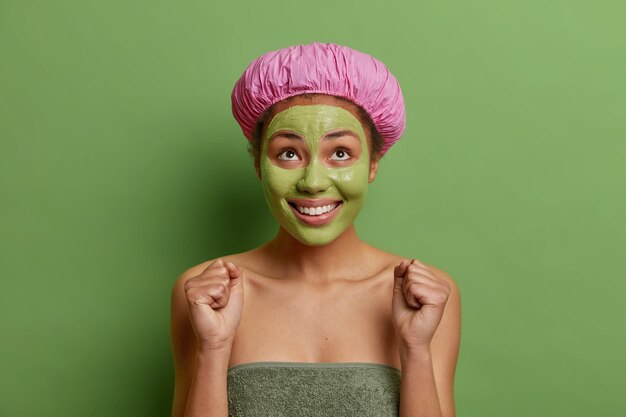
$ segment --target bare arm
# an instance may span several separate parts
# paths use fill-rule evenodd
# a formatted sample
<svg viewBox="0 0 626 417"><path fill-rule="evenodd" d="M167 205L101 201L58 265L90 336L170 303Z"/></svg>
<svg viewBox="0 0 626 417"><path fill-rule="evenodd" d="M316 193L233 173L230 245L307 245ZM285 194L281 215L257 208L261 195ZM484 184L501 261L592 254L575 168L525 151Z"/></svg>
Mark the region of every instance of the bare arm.
<svg viewBox="0 0 626 417"><path fill-rule="evenodd" d="M175 369L175 386L172 410L172 417L228 417L227 389L227 371L230 358L230 345L220 349L200 349L190 321L184 287L185 281L192 276L196 275L192 268L181 275L174 285L171 300L171 338Z"/></svg>
<svg viewBox="0 0 626 417"><path fill-rule="evenodd" d="M413 351L401 350L402 381L400 391L400 417L443 417L442 413L434 375L432 357L431 353L429 349L425 349L421 351Z"/></svg>
<svg viewBox="0 0 626 417"><path fill-rule="evenodd" d="M227 373L230 355L230 347L223 350L200 350L196 356L196 370L190 390L184 417L228 417L227 377Z"/></svg>
<svg viewBox="0 0 626 417"><path fill-rule="evenodd" d="M402 378L400 398L400 417L455 417L454 388L454 376L460 347L461 313L460 295L457 285L445 272L433 268L439 277L445 279L450 285L450 294L440 323L434 335L429 348L412 350L401 347L400 354L403 374Z"/></svg>

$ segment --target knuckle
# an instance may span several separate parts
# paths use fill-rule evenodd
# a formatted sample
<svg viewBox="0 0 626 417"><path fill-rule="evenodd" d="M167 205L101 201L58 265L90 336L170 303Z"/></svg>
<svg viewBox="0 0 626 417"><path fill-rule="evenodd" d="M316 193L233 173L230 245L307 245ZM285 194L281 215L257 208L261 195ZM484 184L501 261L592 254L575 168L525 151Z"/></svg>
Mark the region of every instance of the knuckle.
<svg viewBox="0 0 626 417"><path fill-rule="evenodd" d="M193 277L188 279L184 282L184 287L185 291L188 291L191 287L192 289L197 280L197 277Z"/></svg>
<svg viewBox="0 0 626 417"><path fill-rule="evenodd" d="M193 288L190 288L186 293L187 299L191 301L194 301L200 297L200 294L197 289Z"/></svg>
<svg viewBox="0 0 626 417"><path fill-rule="evenodd" d="M220 298L226 295L227 291L226 286L223 285L218 283L213 286L210 293L215 297L219 297Z"/></svg>
<svg viewBox="0 0 626 417"><path fill-rule="evenodd" d="M414 273L409 274L411 275L407 275L406 280L407 284L416 284L418 281L419 276Z"/></svg>
<svg viewBox="0 0 626 417"><path fill-rule="evenodd" d="M228 275L228 268L224 266L220 266L222 267L217 268L216 272L220 274L221 275Z"/></svg>

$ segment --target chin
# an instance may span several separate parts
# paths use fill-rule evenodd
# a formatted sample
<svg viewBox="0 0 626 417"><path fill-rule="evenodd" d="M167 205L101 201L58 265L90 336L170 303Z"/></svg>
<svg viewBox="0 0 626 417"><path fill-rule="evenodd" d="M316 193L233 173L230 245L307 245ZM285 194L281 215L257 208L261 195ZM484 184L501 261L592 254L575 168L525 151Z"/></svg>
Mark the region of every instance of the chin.
<svg viewBox="0 0 626 417"><path fill-rule="evenodd" d="M331 235L327 234L320 231L317 231L313 233L307 233L303 234L299 233L298 234L291 232L290 233L293 237L301 243L305 245L312 246L323 246L331 243L339 236Z"/></svg>

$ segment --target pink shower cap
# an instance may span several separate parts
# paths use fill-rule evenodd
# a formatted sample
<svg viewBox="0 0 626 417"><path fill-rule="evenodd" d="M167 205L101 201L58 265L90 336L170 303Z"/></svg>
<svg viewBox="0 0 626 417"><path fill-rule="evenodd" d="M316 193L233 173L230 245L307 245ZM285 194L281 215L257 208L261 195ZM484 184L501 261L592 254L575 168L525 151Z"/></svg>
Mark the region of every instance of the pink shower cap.
<svg viewBox="0 0 626 417"><path fill-rule="evenodd" d="M385 154L388 150L401 136L405 129L406 121L404 101L399 83L382 62L365 53L338 44L314 42L306 45L297 45L265 53L251 62L234 86L231 96L232 102L232 111L246 138L251 142L253 130L261 114L275 103L289 97L305 93L317 93L337 96L350 100L363 108L369 115L384 141L381 154Z"/></svg>

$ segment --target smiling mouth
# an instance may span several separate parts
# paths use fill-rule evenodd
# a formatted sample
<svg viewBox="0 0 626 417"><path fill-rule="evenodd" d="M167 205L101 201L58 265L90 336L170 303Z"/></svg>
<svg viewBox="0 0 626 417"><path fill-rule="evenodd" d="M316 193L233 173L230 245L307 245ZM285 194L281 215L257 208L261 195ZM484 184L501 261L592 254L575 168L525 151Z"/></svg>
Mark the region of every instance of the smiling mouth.
<svg viewBox="0 0 626 417"><path fill-rule="evenodd" d="M290 206L291 206L304 215L313 216L319 216L330 212L336 209L341 203L340 201L325 205L313 207L313 206L298 205L292 202L288 202Z"/></svg>
<svg viewBox="0 0 626 417"><path fill-rule="evenodd" d="M310 226L320 226L329 223L337 214L344 202L340 200L331 200L311 199L309 200L295 200L287 201L293 212L301 222Z"/></svg>

